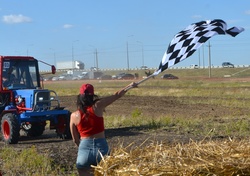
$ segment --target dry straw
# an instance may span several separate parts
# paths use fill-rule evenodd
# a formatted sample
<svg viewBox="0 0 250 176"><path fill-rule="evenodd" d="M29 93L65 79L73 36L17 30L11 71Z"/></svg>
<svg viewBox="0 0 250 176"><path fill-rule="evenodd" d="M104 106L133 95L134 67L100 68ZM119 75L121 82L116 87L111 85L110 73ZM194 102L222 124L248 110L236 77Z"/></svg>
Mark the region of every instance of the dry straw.
<svg viewBox="0 0 250 176"><path fill-rule="evenodd" d="M196 142L191 140L188 144L181 144L169 145L157 142L153 142L144 147L141 146L133 148L129 147L122 147L114 149L110 155L111 156L104 157L102 161L95 168L95 175L98 176L131 176L148 175L152 176L169 175L183 175L187 176L200 175L226 176L235 175L250 175L250 140L236 140L228 139L230 140L216 141L211 141L213 140Z"/></svg>

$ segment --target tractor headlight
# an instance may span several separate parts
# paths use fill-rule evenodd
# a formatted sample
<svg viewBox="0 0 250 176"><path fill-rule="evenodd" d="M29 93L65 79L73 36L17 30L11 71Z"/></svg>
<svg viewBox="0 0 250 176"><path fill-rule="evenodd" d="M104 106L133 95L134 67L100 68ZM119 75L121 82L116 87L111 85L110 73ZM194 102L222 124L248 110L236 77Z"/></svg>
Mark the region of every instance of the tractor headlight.
<svg viewBox="0 0 250 176"><path fill-rule="evenodd" d="M55 100L55 97L51 96L50 99L51 100Z"/></svg>
<svg viewBox="0 0 250 176"><path fill-rule="evenodd" d="M38 97L38 101L43 101L43 97Z"/></svg>

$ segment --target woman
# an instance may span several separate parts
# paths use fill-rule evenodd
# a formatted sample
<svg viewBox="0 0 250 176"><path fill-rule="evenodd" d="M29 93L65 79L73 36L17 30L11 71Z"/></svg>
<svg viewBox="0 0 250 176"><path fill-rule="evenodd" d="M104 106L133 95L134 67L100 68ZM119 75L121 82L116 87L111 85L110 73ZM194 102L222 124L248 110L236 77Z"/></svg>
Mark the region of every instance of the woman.
<svg viewBox="0 0 250 176"><path fill-rule="evenodd" d="M100 161L102 156L107 155L109 151L109 147L105 138L104 130L104 126L103 113L105 108L112 103L121 97L127 92L127 88L132 88L137 87L137 84L133 82L124 88L118 91L113 95L103 98L98 98L94 93L94 87L90 84L83 84L80 89L80 93L77 97L77 110L71 114L70 127L71 132L72 136L74 142L78 148L78 152L76 164L78 169L79 175L91 175L91 165L97 165Z"/></svg>

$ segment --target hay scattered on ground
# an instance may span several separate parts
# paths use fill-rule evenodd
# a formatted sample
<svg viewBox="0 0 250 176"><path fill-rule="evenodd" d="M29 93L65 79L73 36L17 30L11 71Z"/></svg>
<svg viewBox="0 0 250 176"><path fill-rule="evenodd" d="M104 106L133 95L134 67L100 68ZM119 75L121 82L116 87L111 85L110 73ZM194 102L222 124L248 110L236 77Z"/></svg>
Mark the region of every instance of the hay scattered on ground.
<svg viewBox="0 0 250 176"><path fill-rule="evenodd" d="M105 157L99 165L95 167L95 176L112 175L133 176L142 175L152 175L156 176L163 175L225 175L250 175L250 140L233 140L229 139L222 141L205 141L197 142L190 140L189 144L181 144L169 145L157 142L153 142L149 145L144 147L137 147L135 148L127 147L114 148L110 156Z"/></svg>

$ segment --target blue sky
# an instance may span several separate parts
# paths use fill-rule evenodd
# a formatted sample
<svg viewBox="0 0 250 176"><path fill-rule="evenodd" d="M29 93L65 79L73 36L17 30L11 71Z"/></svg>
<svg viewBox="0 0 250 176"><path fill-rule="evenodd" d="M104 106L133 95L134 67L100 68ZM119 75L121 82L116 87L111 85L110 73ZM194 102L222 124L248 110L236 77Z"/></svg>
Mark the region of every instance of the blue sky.
<svg viewBox="0 0 250 176"><path fill-rule="evenodd" d="M234 26L240 26L246 30L234 38L228 35L215 36L209 40L211 45L211 57L213 65L221 65L222 62L229 61L235 64L240 65L250 64L250 0L244 0L239 1L229 0L225 1L213 0L181 0L177 1L163 0L51 0L44 0L40 1L28 0L23 1L5 0L0 0L0 26L1 40L0 55L30 55L40 60L53 64L60 61L64 61L79 60L85 63L85 67L89 68L96 65L94 51L96 50L98 54L98 67L103 69L110 68L134 68L139 67L143 64L154 68L158 67L164 53L169 43L172 39L174 35L192 23L204 20L221 19L228 23L228 28ZM192 56L184 61L177 64L174 66L188 66L192 64L208 65L208 41L203 47ZM46 69L46 66L41 65L42 69ZM129 55L129 60L127 57L127 50Z"/></svg>

